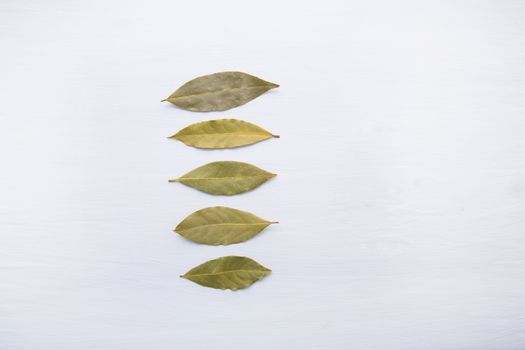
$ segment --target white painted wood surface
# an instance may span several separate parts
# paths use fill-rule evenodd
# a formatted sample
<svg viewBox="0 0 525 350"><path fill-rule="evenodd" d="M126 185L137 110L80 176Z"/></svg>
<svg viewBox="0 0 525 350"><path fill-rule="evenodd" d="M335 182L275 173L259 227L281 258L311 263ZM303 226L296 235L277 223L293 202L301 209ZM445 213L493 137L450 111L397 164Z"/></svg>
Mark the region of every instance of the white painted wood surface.
<svg viewBox="0 0 525 350"><path fill-rule="evenodd" d="M0 350L230 349L435 350L525 349L525 5L524 1L252 1L232 0L68 1L4 0L0 1L0 244ZM181 84L195 76L225 70L241 70L281 84L280 88L240 108L220 113L196 114L158 103ZM225 247L209 247L193 244L170 232L190 212L210 205L229 205L280 222L249 243ZM208 196L178 184L169 184L166 180L214 159L249 161L280 176L253 192L232 198ZM283 137L238 150L200 151L165 138L191 122L224 117L247 119ZM229 254L246 255L273 269L273 275L247 290L234 292L205 289L177 276L207 259Z"/></svg>

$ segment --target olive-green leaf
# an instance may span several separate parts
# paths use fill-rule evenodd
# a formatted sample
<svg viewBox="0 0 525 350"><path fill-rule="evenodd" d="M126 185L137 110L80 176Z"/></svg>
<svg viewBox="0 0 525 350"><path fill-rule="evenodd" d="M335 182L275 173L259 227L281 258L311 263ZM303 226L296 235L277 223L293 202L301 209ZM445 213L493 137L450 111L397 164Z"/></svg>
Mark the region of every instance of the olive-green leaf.
<svg viewBox="0 0 525 350"><path fill-rule="evenodd" d="M253 144L272 137L278 137L280 136L274 135L258 126L242 120L232 119L223 119L219 120L213 120L195 123L181 130L169 138L181 141L187 145L199 148L233 148Z"/></svg>
<svg viewBox="0 0 525 350"><path fill-rule="evenodd" d="M212 245L228 245L243 242L252 238L268 226L274 222L268 221L261 218L248 212L221 206L203 208L191 214L178 224L174 231L178 233L182 236L197 243Z"/></svg>
<svg viewBox="0 0 525 350"><path fill-rule="evenodd" d="M203 286L219 289L227 289L236 290L246 288L269 274L272 271L261 265L255 261L247 257L235 256L227 256L208 261L192 269L180 277L185 278Z"/></svg>
<svg viewBox="0 0 525 350"><path fill-rule="evenodd" d="M191 171L179 178L169 180L169 182L179 182L204 192L216 195L233 195L249 191L259 186L276 175L268 172L248 163L232 161L219 161L206 164Z"/></svg>
<svg viewBox="0 0 525 350"><path fill-rule="evenodd" d="M217 111L224 111L244 104L254 99L269 90L280 86L248 74L240 72L222 72L213 74L202 76L189 81L183 85L167 98L161 101L167 101L183 109L200 112Z"/></svg>

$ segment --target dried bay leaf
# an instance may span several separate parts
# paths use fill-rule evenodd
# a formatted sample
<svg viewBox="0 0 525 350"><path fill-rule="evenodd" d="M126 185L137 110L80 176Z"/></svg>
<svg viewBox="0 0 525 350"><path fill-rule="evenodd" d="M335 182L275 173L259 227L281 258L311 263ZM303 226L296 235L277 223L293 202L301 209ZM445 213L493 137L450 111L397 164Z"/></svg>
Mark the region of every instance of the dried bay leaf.
<svg viewBox="0 0 525 350"><path fill-rule="evenodd" d="M169 138L178 140L189 146L200 148L233 148L253 144L267 139L273 137L279 137L251 123L242 120L232 119L222 119L218 120L211 120L197 123L187 126Z"/></svg>
<svg viewBox="0 0 525 350"><path fill-rule="evenodd" d="M247 257L235 256L227 256L215 259L206 262L192 269L183 275L180 276L203 286L219 289L227 289L236 290L246 288L269 274L272 271L261 265L255 261Z"/></svg>
<svg viewBox="0 0 525 350"><path fill-rule="evenodd" d="M221 206L203 208L191 214L178 224L174 231L178 233L182 236L197 243L212 245L228 245L243 242L252 238L274 222L265 220L248 212Z"/></svg>
<svg viewBox="0 0 525 350"><path fill-rule="evenodd" d="M252 100L271 89L279 87L279 85L269 82L248 74L240 72L221 72L213 74L202 76L189 81L183 85L167 98L161 101L167 101L183 109L200 112L217 111L224 111L244 104Z"/></svg>
<svg viewBox="0 0 525 350"><path fill-rule="evenodd" d="M216 195L233 195L243 193L254 189L275 176L277 174L273 174L247 163L232 161L219 161L217 162L212 162L197 168L191 171L179 178L169 180L169 182L179 182L204 192Z"/></svg>

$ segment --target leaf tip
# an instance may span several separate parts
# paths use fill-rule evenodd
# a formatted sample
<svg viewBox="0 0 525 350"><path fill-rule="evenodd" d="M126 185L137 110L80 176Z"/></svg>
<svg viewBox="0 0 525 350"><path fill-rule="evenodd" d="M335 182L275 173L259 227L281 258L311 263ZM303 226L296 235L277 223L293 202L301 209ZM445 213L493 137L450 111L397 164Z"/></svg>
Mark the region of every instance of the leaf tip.
<svg viewBox="0 0 525 350"><path fill-rule="evenodd" d="M168 101L168 98L164 99L159 102L163 102Z"/></svg>
<svg viewBox="0 0 525 350"><path fill-rule="evenodd" d="M170 179L167 181L171 183L174 182L178 182L181 180L178 178L174 179Z"/></svg>
<svg viewBox="0 0 525 350"><path fill-rule="evenodd" d="M272 135L273 138L280 138L280 135Z"/></svg>

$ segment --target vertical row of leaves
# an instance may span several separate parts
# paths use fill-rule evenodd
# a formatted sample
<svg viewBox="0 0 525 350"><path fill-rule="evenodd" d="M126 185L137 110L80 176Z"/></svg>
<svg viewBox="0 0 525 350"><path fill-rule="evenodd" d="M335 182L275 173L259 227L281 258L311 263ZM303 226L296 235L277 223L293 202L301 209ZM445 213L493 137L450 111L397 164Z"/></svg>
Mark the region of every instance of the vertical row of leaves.
<svg viewBox="0 0 525 350"><path fill-rule="evenodd" d="M196 112L223 111L245 104L269 90L280 86L242 72L222 72L196 78L186 83L164 100L173 104L180 108ZM221 206L201 209L191 214L176 226L175 232L196 243L212 245L226 245L240 243L252 238L274 222L265 220L248 212ZM231 161L221 161L205 164L169 182L178 182L203 192L215 195L235 195L255 189L276 175L247 163ZM192 147L208 149L235 148L252 144L277 136L254 124L236 119L222 119L195 123L181 130L170 137ZM249 257L227 256L205 262L180 276L206 287L235 290L245 288L272 272Z"/></svg>

